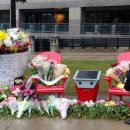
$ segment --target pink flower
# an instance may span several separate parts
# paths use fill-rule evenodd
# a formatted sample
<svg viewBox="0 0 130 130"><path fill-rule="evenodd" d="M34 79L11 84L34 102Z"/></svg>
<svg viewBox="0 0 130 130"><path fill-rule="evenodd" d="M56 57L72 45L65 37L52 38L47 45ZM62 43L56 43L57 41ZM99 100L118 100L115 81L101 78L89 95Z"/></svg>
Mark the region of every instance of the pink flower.
<svg viewBox="0 0 130 130"><path fill-rule="evenodd" d="M2 101L0 104L0 108L4 108L3 107L5 104L7 107L7 102L6 101Z"/></svg>
<svg viewBox="0 0 130 130"><path fill-rule="evenodd" d="M121 100L120 103L120 104L125 105Z"/></svg>
<svg viewBox="0 0 130 130"><path fill-rule="evenodd" d="M21 86L19 85L15 85L9 88L11 89L9 89L11 92L16 90L16 88L22 89L21 88Z"/></svg>
<svg viewBox="0 0 130 130"><path fill-rule="evenodd" d="M119 106L120 104L119 100L118 102L117 100L115 103L115 106Z"/></svg>
<svg viewBox="0 0 130 130"><path fill-rule="evenodd" d="M36 91L34 90L29 89L25 88L27 89L21 90L21 93L25 96L30 96L31 95Z"/></svg>
<svg viewBox="0 0 130 130"><path fill-rule="evenodd" d="M36 95L33 95L34 98L36 98Z"/></svg>
<svg viewBox="0 0 130 130"><path fill-rule="evenodd" d="M12 94L8 95L8 97L15 97L15 95L10 95Z"/></svg>
<svg viewBox="0 0 130 130"><path fill-rule="evenodd" d="M97 103L100 104L105 103L105 100L101 99L102 100L98 100Z"/></svg>
<svg viewBox="0 0 130 130"><path fill-rule="evenodd" d="M16 41L15 44L15 46L19 47L20 45L19 41Z"/></svg>
<svg viewBox="0 0 130 130"><path fill-rule="evenodd" d="M2 87L1 89L0 87L0 94L3 90Z"/></svg>

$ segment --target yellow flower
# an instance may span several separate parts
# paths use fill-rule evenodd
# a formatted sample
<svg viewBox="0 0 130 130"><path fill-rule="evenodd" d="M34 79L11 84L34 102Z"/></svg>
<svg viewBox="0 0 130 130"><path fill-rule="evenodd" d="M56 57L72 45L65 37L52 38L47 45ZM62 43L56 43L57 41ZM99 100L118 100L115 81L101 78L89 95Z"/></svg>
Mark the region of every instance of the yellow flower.
<svg viewBox="0 0 130 130"><path fill-rule="evenodd" d="M5 32L0 31L0 40L4 40L7 36L7 34L3 33Z"/></svg>
<svg viewBox="0 0 130 130"><path fill-rule="evenodd" d="M5 87L5 90L8 90L8 87Z"/></svg>
<svg viewBox="0 0 130 130"><path fill-rule="evenodd" d="M13 90L11 93L14 94Z"/></svg>
<svg viewBox="0 0 130 130"><path fill-rule="evenodd" d="M27 39L25 42L29 42Z"/></svg>
<svg viewBox="0 0 130 130"><path fill-rule="evenodd" d="M65 72L66 75L69 75L70 74L70 70L66 67Z"/></svg>
<svg viewBox="0 0 130 130"><path fill-rule="evenodd" d="M111 106L114 106L115 104L115 102L113 101L111 101L109 102Z"/></svg>
<svg viewBox="0 0 130 130"><path fill-rule="evenodd" d="M10 48L10 51L13 51L14 49L14 52L17 52L18 48L17 46L14 46Z"/></svg>
<svg viewBox="0 0 130 130"><path fill-rule="evenodd" d="M5 48L5 50L8 50L8 48Z"/></svg>
<svg viewBox="0 0 130 130"><path fill-rule="evenodd" d="M24 101L19 101L20 104L24 103L22 102Z"/></svg>
<svg viewBox="0 0 130 130"><path fill-rule="evenodd" d="M107 102L106 101L105 106L108 106L109 104L109 102Z"/></svg>
<svg viewBox="0 0 130 130"><path fill-rule="evenodd" d="M105 104L106 108L108 106L114 106L115 104L115 102L113 101L109 101L111 102L106 102Z"/></svg>
<svg viewBox="0 0 130 130"><path fill-rule="evenodd" d="M25 35L27 34L22 33L21 32L21 36L24 38L28 37Z"/></svg>
<svg viewBox="0 0 130 130"><path fill-rule="evenodd" d="M4 94L3 90L2 93L3 94Z"/></svg>
<svg viewBox="0 0 130 130"><path fill-rule="evenodd" d="M7 98L5 98L4 101L7 101Z"/></svg>

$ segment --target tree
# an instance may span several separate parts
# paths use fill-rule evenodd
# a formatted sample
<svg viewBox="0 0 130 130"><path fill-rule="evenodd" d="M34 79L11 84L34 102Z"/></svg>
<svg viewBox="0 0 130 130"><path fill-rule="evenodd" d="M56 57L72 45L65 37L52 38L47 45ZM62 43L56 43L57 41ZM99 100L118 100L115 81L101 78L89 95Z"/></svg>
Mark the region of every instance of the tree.
<svg viewBox="0 0 130 130"><path fill-rule="evenodd" d="M10 0L11 4L10 11L10 16L11 22L10 20L11 24L11 28L14 27L16 27L16 2L23 2L23 3L27 1L28 0Z"/></svg>

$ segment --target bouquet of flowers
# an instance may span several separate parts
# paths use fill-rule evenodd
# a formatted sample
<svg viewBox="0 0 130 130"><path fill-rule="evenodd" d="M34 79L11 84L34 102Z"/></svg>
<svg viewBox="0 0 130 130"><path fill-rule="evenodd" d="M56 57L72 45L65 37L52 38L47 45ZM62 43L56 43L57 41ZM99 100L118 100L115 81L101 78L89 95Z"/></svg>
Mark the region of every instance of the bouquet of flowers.
<svg viewBox="0 0 130 130"><path fill-rule="evenodd" d="M50 63L45 61L44 61L42 65L42 71L44 76L44 80L48 81L47 80L47 78L49 71L50 67Z"/></svg>
<svg viewBox="0 0 130 130"><path fill-rule="evenodd" d="M3 30L5 31L0 31L0 52L1 54L6 53L22 52L27 51L28 49L29 44L29 40L27 34L23 33L25 32L20 30L21 29L15 28L10 28L12 29Z"/></svg>
<svg viewBox="0 0 130 130"><path fill-rule="evenodd" d="M1 103L4 99L6 102L7 98L7 97L10 93L9 88L8 90L8 86L4 85L1 85L0 92L0 101Z"/></svg>

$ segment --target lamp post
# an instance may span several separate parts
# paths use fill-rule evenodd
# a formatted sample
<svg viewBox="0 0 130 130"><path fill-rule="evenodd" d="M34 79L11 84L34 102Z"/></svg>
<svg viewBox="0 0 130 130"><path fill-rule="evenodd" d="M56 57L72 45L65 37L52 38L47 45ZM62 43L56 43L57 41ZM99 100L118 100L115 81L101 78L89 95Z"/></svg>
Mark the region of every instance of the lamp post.
<svg viewBox="0 0 130 130"><path fill-rule="evenodd" d="M16 27L16 3L15 2L17 1L13 0L10 0L10 24L11 28Z"/></svg>

